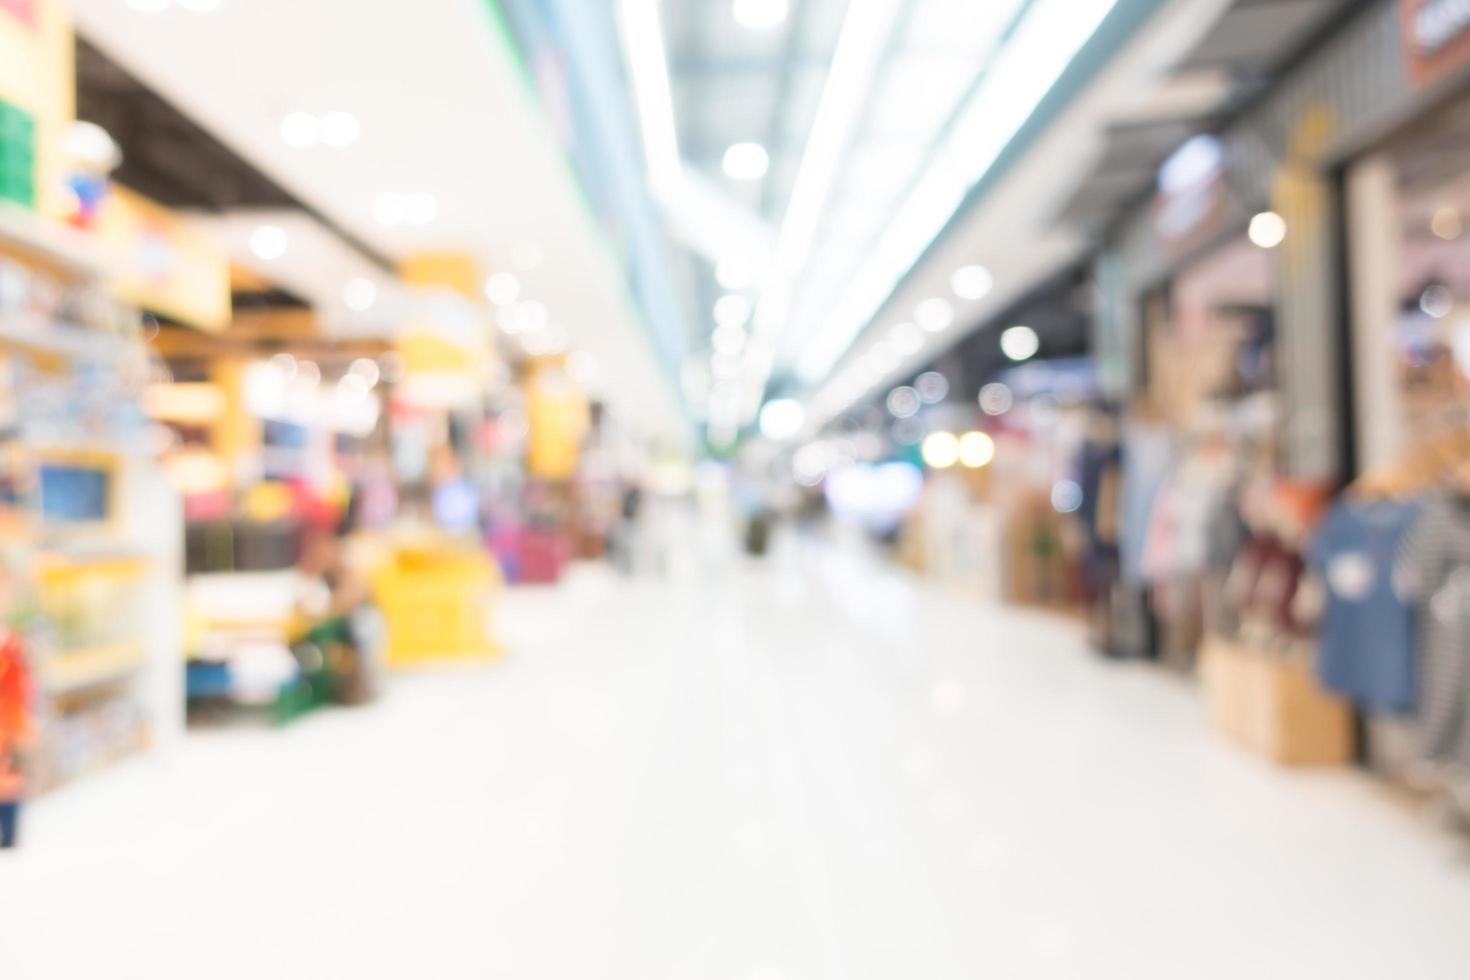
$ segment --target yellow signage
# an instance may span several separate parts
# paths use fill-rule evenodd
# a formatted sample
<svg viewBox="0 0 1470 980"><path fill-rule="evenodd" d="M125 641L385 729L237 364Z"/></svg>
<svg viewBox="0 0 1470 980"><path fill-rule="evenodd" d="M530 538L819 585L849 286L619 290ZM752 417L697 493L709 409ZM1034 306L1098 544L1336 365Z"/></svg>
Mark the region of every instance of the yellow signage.
<svg viewBox="0 0 1470 980"><path fill-rule="evenodd" d="M95 231L109 254L115 292L129 303L205 332L223 332L229 325L231 317L230 265L225 252L166 208L115 184L100 208Z"/></svg>

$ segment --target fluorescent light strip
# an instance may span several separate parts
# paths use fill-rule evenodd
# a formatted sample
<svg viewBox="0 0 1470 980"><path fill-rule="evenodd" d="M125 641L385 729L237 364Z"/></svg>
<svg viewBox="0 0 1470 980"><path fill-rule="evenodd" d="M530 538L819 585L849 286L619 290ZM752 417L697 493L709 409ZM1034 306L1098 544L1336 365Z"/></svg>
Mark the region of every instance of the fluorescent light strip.
<svg viewBox="0 0 1470 980"><path fill-rule="evenodd" d="M763 291L754 322L747 416L752 417L759 406L774 355L774 335L786 324L795 282L805 265L832 187L834 173L860 122L877 66L887 47L892 28L903 5L902 0L863 0L849 6L777 243L773 273L767 288Z"/></svg>
<svg viewBox="0 0 1470 980"><path fill-rule="evenodd" d="M621 0L619 21L626 65L631 77L643 140L650 184L657 189L668 188L679 180L682 169L663 33L659 12L659 0Z"/></svg>
<svg viewBox="0 0 1470 980"><path fill-rule="evenodd" d="M810 384L824 378L871 321L962 204L965 194L982 179L1118 0L1038 0L1023 20L964 110L945 145L916 184L879 251L853 280L857 287L825 323L798 366L801 377Z"/></svg>

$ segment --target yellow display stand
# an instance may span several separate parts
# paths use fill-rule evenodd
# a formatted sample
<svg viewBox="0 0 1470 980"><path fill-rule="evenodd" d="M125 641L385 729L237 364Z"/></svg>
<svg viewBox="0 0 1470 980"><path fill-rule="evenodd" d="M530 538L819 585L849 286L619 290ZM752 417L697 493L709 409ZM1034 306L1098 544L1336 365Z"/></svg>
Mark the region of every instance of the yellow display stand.
<svg viewBox="0 0 1470 980"><path fill-rule="evenodd" d="M373 576L374 597L387 623L387 660L390 667L399 668L450 662L495 660L504 652L492 633L492 610L504 584L498 565L481 551L450 541L423 541L395 546Z"/></svg>

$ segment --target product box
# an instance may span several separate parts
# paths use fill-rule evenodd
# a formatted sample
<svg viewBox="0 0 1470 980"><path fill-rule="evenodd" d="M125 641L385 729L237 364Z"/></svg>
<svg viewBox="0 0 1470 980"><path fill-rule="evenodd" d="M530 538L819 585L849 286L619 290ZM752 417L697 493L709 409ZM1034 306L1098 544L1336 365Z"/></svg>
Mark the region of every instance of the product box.
<svg viewBox="0 0 1470 980"><path fill-rule="evenodd" d="M1320 767L1350 764L1354 756L1353 720L1350 706L1320 689L1310 658L1263 652L1237 642L1211 636L1204 644L1200 666L1204 697L1211 722L1226 737L1258 755L1284 766Z"/></svg>

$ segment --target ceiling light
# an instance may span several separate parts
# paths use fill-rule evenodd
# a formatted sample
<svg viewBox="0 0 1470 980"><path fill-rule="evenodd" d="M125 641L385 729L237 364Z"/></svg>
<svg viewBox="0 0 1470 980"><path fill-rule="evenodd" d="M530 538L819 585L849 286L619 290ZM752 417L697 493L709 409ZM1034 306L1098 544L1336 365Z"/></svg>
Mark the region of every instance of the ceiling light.
<svg viewBox="0 0 1470 980"><path fill-rule="evenodd" d="M964 300L977 301L989 294L993 287L993 278L988 269L979 265L970 265L957 270L951 278L951 287L956 296Z"/></svg>
<svg viewBox="0 0 1470 980"><path fill-rule="evenodd" d="M977 469L990 465L996 455L996 446L992 437L985 432L974 431L966 433L959 441L959 460L966 468Z"/></svg>
<svg viewBox="0 0 1470 980"><path fill-rule="evenodd" d="M734 323L720 325L712 334L712 347L716 353L727 355L737 355L742 352L748 339L745 330L740 326Z"/></svg>
<svg viewBox="0 0 1470 980"><path fill-rule="evenodd" d="M741 181L756 181L765 176L769 169L770 161L768 153L764 147L757 143L743 142L729 146L723 157L723 168L725 173L733 179Z"/></svg>
<svg viewBox="0 0 1470 980"><path fill-rule="evenodd" d="M533 241L523 240L516 243L511 250L511 260L514 267L524 273L533 271L540 267L544 259L544 253L540 245Z"/></svg>
<svg viewBox="0 0 1470 980"><path fill-rule="evenodd" d="M920 327L929 332L933 333L942 332L954 323L954 310L949 302L941 298L933 298L920 304L915 311L915 320Z"/></svg>
<svg viewBox="0 0 1470 980"><path fill-rule="evenodd" d="M907 356L917 353L924 347L924 337L923 332L915 323L905 322L895 326L889 334L889 341L900 355Z"/></svg>
<svg viewBox="0 0 1470 980"><path fill-rule="evenodd" d="M936 371L931 371L920 375L914 385L925 404L939 404L947 398L950 390L950 385L945 375Z"/></svg>
<svg viewBox="0 0 1470 980"><path fill-rule="evenodd" d="M952 432L942 431L929 434L922 442L921 454L925 464L934 469L949 469L960 461L960 447L958 438Z"/></svg>
<svg viewBox="0 0 1470 980"><path fill-rule="evenodd" d="M1004 383L996 382L984 386L979 393L979 403L981 408L987 415L994 416L1004 415L1014 406L1014 395L1011 389Z"/></svg>
<svg viewBox="0 0 1470 980"><path fill-rule="evenodd" d="M739 294L729 294L720 298L716 303L713 310L715 322L721 326L733 324L742 325L747 321L751 313L751 305L749 300Z"/></svg>
<svg viewBox="0 0 1470 980"><path fill-rule="evenodd" d="M1424 289L1419 302L1420 309L1428 316L1435 319L1441 319L1447 316L1452 312L1454 304L1454 297L1450 290L1442 285L1434 284Z"/></svg>
<svg viewBox="0 0 1470 980"><path fill-rule="evenodd" d="M423 191L419 191L408 195L405 200L405 216L408 223L417 226L424 226L433 222L438 213L438 202L432 194Z"/></svg>
<svg viewBox="0 0 1470 980"><path fill-rule="evenodd" d="M681 177L682 169L668 69L668 61L660 19L660 0L620 0L618 21L624 57L631 78L650 185L656 190L665 189Z"/></svg>
<svg viewBox="0 0 1470 980"><path fill-rule="evenodd" d="M359 277L349 281L343 289L343 300L348 309L354 312L366 312L374 306L377 296L377 286L371 279Z"/></svg>
<svg viewBox="0 0 1470 980"><path fill-rule="evenodd" d="M516 302L520 295L521 289L519 280L514 274L504 271L495 273L488 277L484 289L486 297L490 302L498 307L507 306Z"/></svg>
<svg viewBox="0 0 1470 980"><path fill-rule="evenodd" d="M349 369L349 375L362 379L368 389L375 387L382 378L382 372L378 363L373 359L364 357L354 360Z"/></svg>
<svg viewBox="0 0 1470 980"><path fill-rule="evenodd" d="M1011 361L1020 362L1028 360L1035 356L1040 348L1040 340L1036 332L1028 326L1016 326L1006 329L1001 337L1000 345L1003 352Z"/></svg>
<svg viewBox="0 0 1470 980"><path fill-rule="evenodd" d="M921 407L922 403L918 393L914 388L905 386L894 389L889 395L886 401L887 408L894 417L900 419L910 418L917 414Z"/></svg>
<svg viewBox="0 0 1470 980"><path fill-rule="evenodd" d="M780 442L792 438L800 432L805 423L805 411L801 403L792 399L776 399L767 403L760 412L759 423L762 434L772 441Z"/></svg>
<svg viewBox="0 0 1470 980"><path fill-rule="evenodd" d="M1054 485L1051 496L1053 508L1059 513L1068 514L1077 512L1082 506L1084 494L1079 484L1070 480L1063 480Z"/></svg>
<svg viewBox="0 0 1470 980"><path fill-rule="evenodd" d="M351 146L359 139L361 130L360 123L356 115L343 111L331 111L323 115L320 120L320 138L322 143L330 147L341 148Z"/></svg>
<svg viewBox="0 0 1470 980"><path fill-rule="evenodd" d="M286 230L274 225L261 225L253 231L250 238L250 248L253 254L262 261L272 262L283 257L289 246L289 240Z"/></svg>
<svg viewBox="0 0 1470 980"><path fill-rule="evenodd" d="M727 258L717 264L715 272L716 280L722 288L731 291L743 290L751 286L754 278L749 263L739 259Z"/></svg>
<svg viewBox="0 0 1470 980"><path fill-rule="evenodd" d="M1448 241L1456 240L1462 235L1464 230L1463 219L1458 209L1450 206L1445 206L1436 210L1431 220L1430 226L1433 234L1442 239Z"/></svg>
<svg viewBox="0 0 1470 980"><path fill-rule="evenodd" d="M1257 246L1264 249L1274 249L1283 242L1287 233L1287 227L1284 219L1277 212L1265 211L1254 216L1250 223L1248 233L1250 241Z"/></svg>
<svg viewBox="0 0 1470 980"><path fill-rule="evenodd" d="M280 127L280 136L288 146L300 149L315 146L320 138L320 125L317 117L305 112L290 112L282 119Z"/></svg>
<svg viewBox="0 0 1470 980"><path fill-rule="evenodd" d="M373 213L375 220L387 227L395 227L404 223L407 219L408 204L403 195L386 191L375 198L373 205Z"/></svg>
<svg viewBox="0 0 1470 980"><path fill-rule="evenodd" d="M789 0L734 0L732 10L734 17L741 25L754 30L761 30L773 28L785 22L789 14Z"/></svg>

